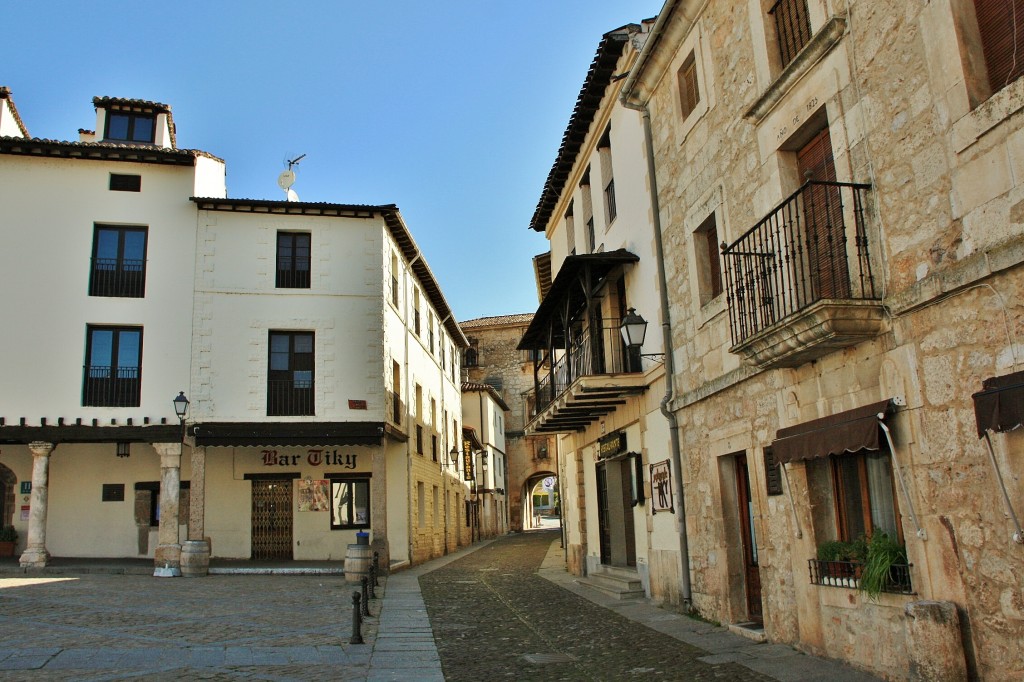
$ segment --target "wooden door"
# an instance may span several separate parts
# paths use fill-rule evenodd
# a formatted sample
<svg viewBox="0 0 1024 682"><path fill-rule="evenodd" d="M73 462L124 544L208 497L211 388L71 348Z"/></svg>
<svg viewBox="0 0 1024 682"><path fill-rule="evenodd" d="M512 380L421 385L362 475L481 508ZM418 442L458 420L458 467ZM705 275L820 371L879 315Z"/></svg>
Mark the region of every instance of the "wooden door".
<svg viewBox="0 0 1024 682"><path fill-rule="evenodd" d="M808 266L813 300L836 298L845 299L851 296L846 250L846 242L841 197L838 187L827 185L810 185L803 194L803 213ZM829 131L827 125L797 152L798 169L801 179L834 183L837 179Z"/></svg>
<svg viewBox="0 0 1024 682"><path fill-rule="evenodd" d="M597 481L599 528L600 556L601 564L610 564L612 560L611 553L611 539L608 479L605 463L597 466Z"/></svg>
<svg viewBox="0 0 1024 682"><path fill-rule="evenodd" d="M761 622L763 618L761 595L761 590L756 537L756 527L754 521L754 510L750 492L749 475L746 457L743 453L736 455L736 464L738 511L743 547L744 574L747 612L750 621Z"/></svg>

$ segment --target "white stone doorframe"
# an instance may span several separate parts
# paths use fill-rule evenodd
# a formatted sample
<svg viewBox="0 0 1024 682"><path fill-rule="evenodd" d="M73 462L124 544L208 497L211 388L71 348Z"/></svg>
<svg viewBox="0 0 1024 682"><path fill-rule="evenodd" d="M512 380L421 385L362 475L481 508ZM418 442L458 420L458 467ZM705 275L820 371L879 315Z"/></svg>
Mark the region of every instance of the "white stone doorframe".
<svg viewBox="0 0 1024 682"><path fill-rule="evenodd" d="M45 544L48 500L48 472L50 456L55 447L53 443L41 441L32 441L28 446L33 456L32 484L27 546L20 558L20 566L25 567L40 568L46 566L50 557Z"/></svg>
<svg viewBox="0 0 1024 682"><path fill-rule="evenodd" d="M153 443L153 447L160 457L161 476L160 491L160 517L158 531L158 545L154 553L154 566L158 569L169 567L177 575L180 568L181 546L179 536L180 467L182 452L182 443Z"/></svg>

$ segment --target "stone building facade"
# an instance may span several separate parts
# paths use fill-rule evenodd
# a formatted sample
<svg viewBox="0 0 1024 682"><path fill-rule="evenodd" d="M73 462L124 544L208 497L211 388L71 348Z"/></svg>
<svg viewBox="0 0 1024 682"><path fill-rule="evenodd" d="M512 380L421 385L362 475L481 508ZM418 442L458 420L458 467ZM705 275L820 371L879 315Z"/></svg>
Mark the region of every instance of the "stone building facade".
<svg viewBox="0 0 1024 682"><path fill-rule="evenodd" d="M1024 175L1023 63L1024 28L1022 3L925 2L668 0L623 86L622 101L648 115L670 295L675 392L671 403L683 445L685 508L693 608L709 619L756 628L762 621L767 638L847 661L892 679L1021 679L1024 675L1024 571L1024 540L1018 519L1024 506L1024 430L1019 428L1024 397ZM886 575L882 593L868 597L860 564L880 555L883 533L906 553ZM867 556L822 556L863 536L871 538ZM652 592L669 602L681 601L666 581L651 577Z"/></svg>
<svg viewBox="0 0 1024 682"><path fill-rule="evenodd" d="M530 528L533 515L532 491L538 482L548 477L557 475L557 456L553 439L547 435L527 436L524 430L528 407L526 400L533 384L535 354L518 349L518 344L533 317L532 313L477 318L459 323L469 341L468 360L463 364L469 383L490 385L506 404L504 436L508 471L507 492L508 517L507 528L517 532Z"/></svg>

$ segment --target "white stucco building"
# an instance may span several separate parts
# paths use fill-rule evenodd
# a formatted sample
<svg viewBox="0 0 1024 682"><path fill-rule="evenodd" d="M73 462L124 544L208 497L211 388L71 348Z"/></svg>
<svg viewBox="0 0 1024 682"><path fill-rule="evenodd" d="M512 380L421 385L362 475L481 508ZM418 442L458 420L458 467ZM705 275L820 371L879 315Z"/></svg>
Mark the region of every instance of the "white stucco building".
<svg viewBox="0 0 1024 682"><path fill-rule="evenodd" d="M674 463L667 420L659 406L666 393L663 330L667 315L648 178L641 114L619 104L620 75L628 72L638 53L634 42L644 37L641 25L629 25L604 34L592 62L530 226L548 238L551 251L535 259L541 302L518 347L539 353L525 433L556 437L568 566L571 572L598 578L619 594L651 593L651 565L666 564L680 573L678 515L669 513L648 514L652 476L679 470ZM631 309L647 320L650 328L642 347L628 348L620 329ZM674 506L667 485L665 510Z"/></svg>
<svg viewBox="0 0 1024 682"><path fill-rule="evenodd" d="M22 565L43 566L50 557L154 557L158 564L176 564L183 540L207 541L214 557L269 559L341 559L359 531L366 531L385 562L413 562L469 541L452 520L467 490L445 450L461 431L460 352L467 343L397 207L227 199L224 161L204 152L178 148L170 106L138 100L96 98L96 131L81 130L78 143L30 138L7 89L0 92L0 177L7 244L0 257L4 317L10 325L0 344L5 389L0 395L0 472L5 472L4 524L13 523L21 534ZM191 400L184 426L179 424L171 401L180 391ZM424 503L429 490L446 490Z"/></svg>

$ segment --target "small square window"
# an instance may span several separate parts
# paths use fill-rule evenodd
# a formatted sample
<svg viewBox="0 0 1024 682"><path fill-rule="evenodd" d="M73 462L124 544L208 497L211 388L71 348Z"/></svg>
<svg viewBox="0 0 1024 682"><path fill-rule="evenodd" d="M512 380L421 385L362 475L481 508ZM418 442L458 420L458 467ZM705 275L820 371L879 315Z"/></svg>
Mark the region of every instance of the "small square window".
<svg viewBox="0 0 1024 682"><path fill-rule="evenodd" d="M125 499L125 484L102 484L102 502L123 502Z"/></svg>
<svg viewBox="0 0 1024 682"><path fill-rule="evenodd" d="M331 529L369 528L371 524L370 513L370 477L342 476L335 474L327 474L331 484Z"/></svg>
<svg viewBox="0 0 1024 682"><path fill-rule="evenodd" d="M109 180L109 190L114 191L137 192L141 191L141 175L119 174L111 173Z"/></svg>
<svg viewBox="0 0 1024 682"><path fill-rule="evenodd" d="M119 141L131 143L152 143L155 138L155 116L150 113L133 113L108 110L107 114L105 140Z"/></svg>

